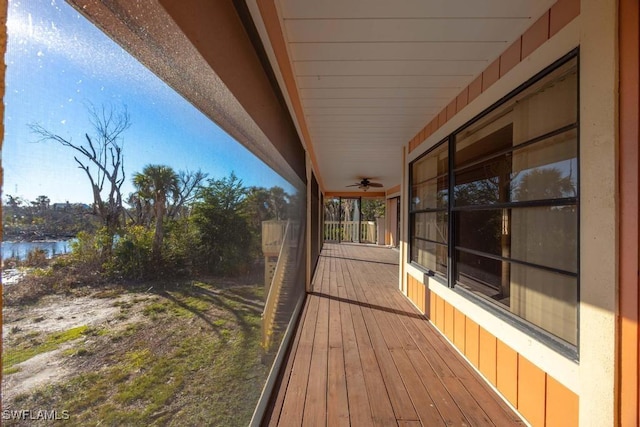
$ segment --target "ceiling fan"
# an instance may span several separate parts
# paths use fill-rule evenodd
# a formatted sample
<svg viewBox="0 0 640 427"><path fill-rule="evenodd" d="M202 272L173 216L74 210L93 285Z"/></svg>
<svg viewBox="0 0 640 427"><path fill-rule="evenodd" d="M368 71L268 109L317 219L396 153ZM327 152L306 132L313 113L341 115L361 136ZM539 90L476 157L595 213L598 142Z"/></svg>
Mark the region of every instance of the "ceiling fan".
<svg viewBox="0 0 640 427"><path fill-rule="evenodd" d="M347 187L357 187L366 192L369 188L374 187L376 188L383 187L383 184L374 182L371 182L369 178L362 178L362 180L361 181L357 183L352 185L348 185Z"/></svg>

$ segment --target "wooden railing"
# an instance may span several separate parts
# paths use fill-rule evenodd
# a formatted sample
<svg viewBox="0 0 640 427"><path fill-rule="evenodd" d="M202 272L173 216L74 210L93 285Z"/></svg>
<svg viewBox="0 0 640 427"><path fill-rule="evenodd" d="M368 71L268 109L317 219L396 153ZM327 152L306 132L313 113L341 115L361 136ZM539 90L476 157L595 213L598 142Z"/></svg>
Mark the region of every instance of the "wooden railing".
<svg viewBox="0 0 640 427"><path fill-rule="evenodd" d="M272 255L277 255L280 251L286 228L289 222L287 221L270 220L270 221L262 221L262 251L265 256Z"/></svg>
<svg viewBox="0 0 640 427"><path fill-rule="evenodd" d="M284 228L283 232L280 236L280 249L278 255L278 259L271 283L269 285L262 318L262 342L263 348L268 349L271 343L271 341L278 302L285 277L285 270L288 262L290 262L289 258L291 245L289 243L293 227L288 222L278 221L284 223ZM269 240L269 249L272 249L272 245L273 240ZM264 222L263 225L263 249L265 240L264 237ZM272 232L277 229L273 226Z"/></svg>
<svg viewBox="0 0 640 427"><path fill-rule="evenodd" d="M324 240L329 241L358 241L365 243L376 243L376 225L375 221L361 221L360 223L357 221L324 221ZM358 235L358 224L360 224L360 235Z"/></svg>

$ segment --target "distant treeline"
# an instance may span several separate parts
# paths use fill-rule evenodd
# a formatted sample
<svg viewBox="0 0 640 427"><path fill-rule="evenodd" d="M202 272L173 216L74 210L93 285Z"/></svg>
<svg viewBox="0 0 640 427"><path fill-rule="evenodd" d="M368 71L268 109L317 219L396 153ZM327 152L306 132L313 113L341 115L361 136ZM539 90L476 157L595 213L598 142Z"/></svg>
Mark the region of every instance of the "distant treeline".
<svg viewBox="0 0 640 427"><path fill-rule="evenodd" d="M9 195L4 199L3 210L4 240L57 240L74 238L72 260L76 265L84 265L91 271L101 271L109 276L134 279L170 274L181 275L202 272L229 274L245 271L261 256L261 222L268 220L298 220L301 216L302 202L296 194L290 195L280 187L245 187L235 173L221 179L207 179L207 174L174 172L170 167L162 165L150 165L134 176L135 191L126 200L126 205L120 208L118 225L113 228L108 227L98 208L87 204L51 203L47 196L39 196L35 201L28 201Z"/></svg>
<svg viewBox="0 0 640 427"><path fill-rule="evenodd" d="M6 195L2 210L3 232L3 241L63 240L73 238L81 231L90 232L95 232L100 225L100 220L94 215L91 207L87 204L75 203L50 203L50 199L44 195L39 196L36 200L31 201L10 195Z"/></svg>

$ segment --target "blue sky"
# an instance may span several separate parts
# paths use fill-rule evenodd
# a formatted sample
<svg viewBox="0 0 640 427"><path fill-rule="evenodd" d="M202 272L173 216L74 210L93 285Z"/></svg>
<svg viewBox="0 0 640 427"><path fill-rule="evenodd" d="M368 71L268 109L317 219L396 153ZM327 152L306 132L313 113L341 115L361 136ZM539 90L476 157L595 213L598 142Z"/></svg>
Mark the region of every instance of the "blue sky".
<svg viewBox="0 0 640 427"><path fill-rule="evenodd" d="M167 164L178 170L203 170L212 178L223 178L233 171L248 185L270 187L277 184L292 193L293 187L240 145L106 36L62 0L11 0L9 4L8 27L9 36L6 60L5 130L2 158L4 173L3 196L9 194L31 200L44 194L54 202L90 202L92 198L88 180L74 161L72 151L53 142L35 142L37 138L28 127L28 123L39 123L47 129L74 142L82 141L86 132L92 133L87 114L87 103L128 109L133 124L124 134L124 158L127 181L123 188L124 198L133 190L130 178L147 164Z"/></svg>

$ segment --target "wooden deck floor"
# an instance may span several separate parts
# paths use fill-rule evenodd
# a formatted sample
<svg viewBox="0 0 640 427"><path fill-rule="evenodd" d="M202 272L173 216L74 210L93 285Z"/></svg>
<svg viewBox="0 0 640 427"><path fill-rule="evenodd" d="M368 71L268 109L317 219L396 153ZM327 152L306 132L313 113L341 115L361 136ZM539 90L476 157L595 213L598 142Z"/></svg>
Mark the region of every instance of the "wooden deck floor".
<svg viewBox="0 0 640 427"><path fill-rule="evenodd" d="M308 297L279 388L275 392L273 405L264 425L297 426L301 425L336 426L428 426L451 425L455 426L524 425L520 418L483 382L475 372L397 289L398 279L398 253L388 248L348 244L324 244L313 284L313 292Z"/></svg>

